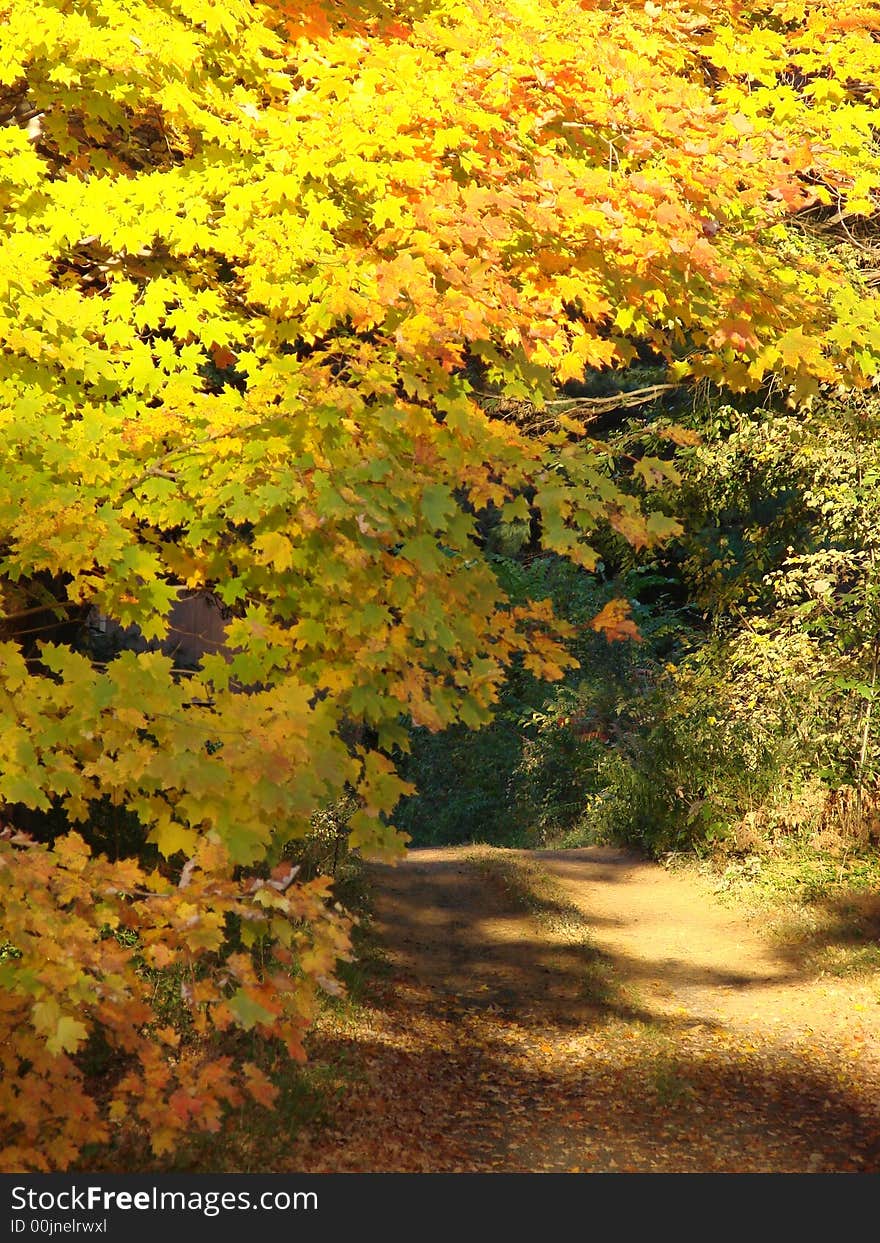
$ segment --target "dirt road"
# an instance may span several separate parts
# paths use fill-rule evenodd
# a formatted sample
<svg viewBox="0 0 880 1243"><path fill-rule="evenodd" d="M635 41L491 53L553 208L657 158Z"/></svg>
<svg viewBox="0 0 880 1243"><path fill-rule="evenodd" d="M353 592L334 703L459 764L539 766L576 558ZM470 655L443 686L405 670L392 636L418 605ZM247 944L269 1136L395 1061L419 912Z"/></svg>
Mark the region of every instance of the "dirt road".
<svg viewBox="0 0 880 1243"><path fill-rule="evenodd" d="M294 1168L303 1171L546 1171L781 1172L880 1171L880 988L876 979L818 978L795 948L773 945L745 915L722 905L698 875L668 871L621 850L594 848L531 854L458 848L413 851L402 865L374 868L376 931L387 952L387 969L358 1010L323 1026L313 1055L345 1070L337 1102L323 1123L300 1137Z"/></svg>

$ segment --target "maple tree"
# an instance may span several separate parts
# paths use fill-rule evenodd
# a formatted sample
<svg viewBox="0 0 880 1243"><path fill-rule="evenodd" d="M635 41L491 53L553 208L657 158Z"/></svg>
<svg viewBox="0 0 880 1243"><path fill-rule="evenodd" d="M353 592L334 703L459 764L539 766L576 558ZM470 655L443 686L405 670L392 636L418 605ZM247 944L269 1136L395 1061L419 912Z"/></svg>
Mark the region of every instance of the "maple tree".
<svg viewBox="0 0 880 1243"><path fill-rule="evenodd" d="M132 1111L162 1155L191 1127L218 1129L225 1103L272 1102L274 1087L253 1062L216 1054L210 1037L239 1027L282 1042L293 1057L348 935L325 878L300 883L284 849L344 787L358 795L349 840L364 850L391 853L400 846L389 817L406 786L388 757L407 742L403 719L432 728L486 723L511 660L548 679L570 664L565 630L545 599L512 606L481 547L476 517L492 506L507 520L538 520L545 548L592 568L591 533L606 522L639 548L664 539L678 524L616 483L610 454L572 414L533 436L478 404L474 373L496 392L542 406L555 384L631 363L640 347L667 361L671 383L706 378L737 391L772 382L803 402L823 390L870 385L880 362L876 309L858 246L829 251L797 223L812 210L856 233L875 211L880 165L874 134L880 6L872 0L640 4L447 0L417 6L185 0L0 0L0 428L0 581L4 627L0 656L3 940L0 999L4 1168L62 1168ZM36 653L23 642L34 614L74 620L90 608L157 639L180 592L212 587L231 610L226 649L186 676L159 652L125 653L103 666L48 629ZM106 802L133 815L157 853L110 858L89 841L89 818ZM98 1036L119 1053L123 1070L93 1094L81 1055ZM157 971L179 988L190 1030L163 1023L154 1000ZM67 830L43 842L20 831L19 809L64 813ZM667 463L641 456L637 470L646 489L670 475ZM633 628L618 606L596 621L623 639Z"/></svg>

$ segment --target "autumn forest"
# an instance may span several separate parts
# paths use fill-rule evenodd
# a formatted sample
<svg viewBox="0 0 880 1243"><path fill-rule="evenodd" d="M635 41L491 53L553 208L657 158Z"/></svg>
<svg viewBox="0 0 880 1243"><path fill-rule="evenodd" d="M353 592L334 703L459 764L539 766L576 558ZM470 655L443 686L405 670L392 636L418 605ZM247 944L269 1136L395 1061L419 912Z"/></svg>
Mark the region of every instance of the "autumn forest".
<svg viewBox="0 0 880 1243"><path fill-rule="evenodd" d="M0 1170L880 1172L880 0L0 0Z"/></svg>

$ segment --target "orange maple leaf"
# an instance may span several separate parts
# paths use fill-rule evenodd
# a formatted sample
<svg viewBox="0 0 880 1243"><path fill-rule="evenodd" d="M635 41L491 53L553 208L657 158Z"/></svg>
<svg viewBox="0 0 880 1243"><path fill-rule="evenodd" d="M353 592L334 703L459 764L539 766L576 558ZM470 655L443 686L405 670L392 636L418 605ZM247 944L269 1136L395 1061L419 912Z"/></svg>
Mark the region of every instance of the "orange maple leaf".
<svg viewBox="0 0 880 1243"><path fill-rule="evenodd" d="M629 601L621 598L617 598L608 602L596 616L589 623L590 627L598 633L603 633L608 641L632 639L636 641L641 641L641 636L635 623L631 617L631 606Z"/></svg>

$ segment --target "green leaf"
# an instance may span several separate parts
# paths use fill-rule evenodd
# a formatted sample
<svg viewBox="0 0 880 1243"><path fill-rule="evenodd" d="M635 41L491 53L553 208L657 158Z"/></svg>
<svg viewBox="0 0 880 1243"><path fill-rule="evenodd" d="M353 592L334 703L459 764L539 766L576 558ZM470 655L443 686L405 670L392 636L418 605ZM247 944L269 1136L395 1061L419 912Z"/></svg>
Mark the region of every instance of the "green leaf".
<svg viewBox="0 0 880 1243"><path fill-rule="evenodd" d="M45 793L37 783L35 777L25 773L16 773L12 772L0 776L0 796L8 802L13 803L20 803L32 809L47 811L51 809L51 804Z"/></svg>
<svg viewBox="0 0 880 1243"><path fill-rule="evenodd" d="M229 999L227 1003L237 1022L244 1030L249 1031L258 1024L272 1024L275 1020L275 1015L264 1007L243 989L239 988Z"/></svg>
<svg viewBox="0 0 880 1243"><path fill-rule="evenodd" d="M421 499L421 510L433 529L444 529L446 524L446 518L456 513L457 507L447 486L438 484L426 487L423 491Z"/></svg>

